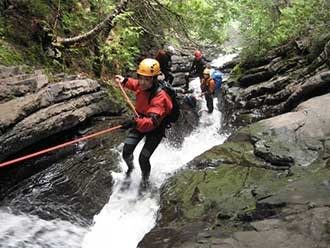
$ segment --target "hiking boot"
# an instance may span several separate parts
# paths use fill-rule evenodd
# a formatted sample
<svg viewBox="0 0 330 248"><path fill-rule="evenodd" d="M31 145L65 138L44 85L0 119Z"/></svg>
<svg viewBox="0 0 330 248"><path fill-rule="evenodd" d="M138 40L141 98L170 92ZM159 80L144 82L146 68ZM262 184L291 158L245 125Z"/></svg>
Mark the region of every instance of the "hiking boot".
<svg viewBox="0 0 330 248"><path fill-rule="evenodd" d="M124 191L128 190L128 189L130 186L132 181L129 175L128 177L126 176L123 181L120 187L120 191Z"/></svg>
<svg viewBox="0 0 330 248"><path fill-rule="evenodd" d="M139 193L140 195L149 190L150 188L150 181L147 179L142 179L140 183L139 189Z"/></svg>
<svg viewBox="0 0 330 248"><path fill-rule="evenodd" d="M133 171L134 167L130 167L126 172L125 175L125 179L130 179L132 171Z"/></svg>

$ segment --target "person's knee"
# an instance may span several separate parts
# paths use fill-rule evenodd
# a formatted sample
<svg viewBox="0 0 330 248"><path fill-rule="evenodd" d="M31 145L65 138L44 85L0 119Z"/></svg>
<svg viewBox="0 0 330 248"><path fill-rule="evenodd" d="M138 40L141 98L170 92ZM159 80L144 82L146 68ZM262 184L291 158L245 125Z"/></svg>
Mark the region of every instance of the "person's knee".
<svg viewBox="0 0 330 248"><path fill-rule="evenodd" d="M142 168L143 167L144 167L150 163L149 158L150 160L150 157L145 155L141 153L139 157L139 162Z"/></svg>
<svg viewBox="0 0 330 248"><path fill-rule="evenodd" d="M133 154L132 150L127 147L124 146L124 147L123 151L122 156L125 161L131 160L133 158Z"/></svg>

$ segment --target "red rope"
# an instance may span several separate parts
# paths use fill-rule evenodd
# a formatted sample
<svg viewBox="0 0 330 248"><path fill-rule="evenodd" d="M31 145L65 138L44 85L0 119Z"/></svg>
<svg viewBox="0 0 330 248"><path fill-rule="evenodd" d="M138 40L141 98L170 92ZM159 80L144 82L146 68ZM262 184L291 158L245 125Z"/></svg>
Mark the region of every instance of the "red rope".
<svg viewBox="0 0 330 248"><path fill-rule="evenodd" d="M119 125L114 127L102 130L103 131L96 132L92 134L84 136L80 138L70 141L48 148L39 151L34 153L30 154L11 160L1 163L0 164L0 168L11 165L18 162L22 161L47 153L51 151L57 150L64 147L68 146L75 143L89 139L102 134L116 130L122 127Z"/></svg>

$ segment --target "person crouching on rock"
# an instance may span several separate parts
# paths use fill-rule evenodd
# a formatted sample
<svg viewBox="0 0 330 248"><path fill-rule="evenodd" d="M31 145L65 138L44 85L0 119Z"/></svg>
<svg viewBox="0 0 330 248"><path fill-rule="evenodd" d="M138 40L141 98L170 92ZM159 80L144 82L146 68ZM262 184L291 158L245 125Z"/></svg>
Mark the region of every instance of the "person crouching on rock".
<svg viewBox="0 0 330 248"><path fill-rule="evenodd" d="M162 139L165 135L165 126L162 122L164 118L170 113L173 107L171 99L167 93L159 87L159 83L157 77L160 73L160 66L158 60L148 58L141 61L137 70L138 78L136 79L124 77L120 75L116 75L115 78L116 82L121 84L128 89L134 91L136 96L135 108L139 116L132 120L127 120L121 124L123 129L129 129L128 135L124 143L123 153L123 157L128 167L126 174L126 176L129 180L132 170L134 169L133 160L133 153L138 143L145 137L145 143L139 155L139 162L142 173L141 188L147 188L149 184L149 178L151 169L150 158Z"/></svg>

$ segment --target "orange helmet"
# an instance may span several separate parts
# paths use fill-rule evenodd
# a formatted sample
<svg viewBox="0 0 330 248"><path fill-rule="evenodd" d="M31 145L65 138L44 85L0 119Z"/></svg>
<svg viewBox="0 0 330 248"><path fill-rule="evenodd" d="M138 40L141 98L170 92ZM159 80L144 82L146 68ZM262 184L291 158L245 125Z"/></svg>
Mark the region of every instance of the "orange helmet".
<svg viewBox="0 0 330 248"><path fill-rule="evenodd" d="M202 53L198 50L196 50L194 54L194 55L197 60L201 59L202 55Z"/></svg>
<svg viewBox="0 0 330 248"><path fill-rule="evenodd" d="M137 70L137 72L139 75L146 76L156 76L160 74L160 65L158 61L154 59L148 58L146 59L144 59L140 62L139 67Z"/></svg>

